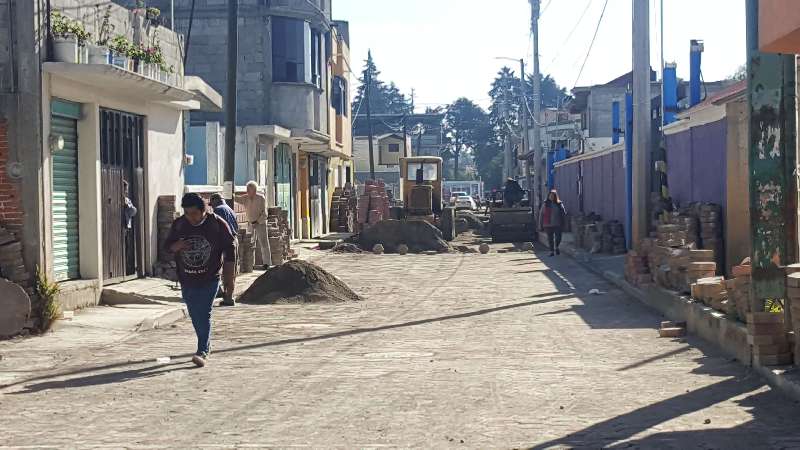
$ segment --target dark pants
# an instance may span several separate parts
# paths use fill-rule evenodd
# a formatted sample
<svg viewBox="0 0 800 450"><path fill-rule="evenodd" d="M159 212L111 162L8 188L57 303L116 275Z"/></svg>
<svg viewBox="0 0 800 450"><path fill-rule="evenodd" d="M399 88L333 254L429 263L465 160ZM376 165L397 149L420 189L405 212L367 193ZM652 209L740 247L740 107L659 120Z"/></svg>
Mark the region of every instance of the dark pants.
<svg viewBox="0 0 800 450"><path fill-rule="evenodd" d="M555 252L559 248L562 238L562 231L561 227L545 227L546 232L548 237L549 248L551 252Z"/></svg>
<svg viewBox="0 0 800 450"><path fill-rule="evenodd" d="M183 301L187 306L188 312L197 336L197 355L207 355L210 351L211 321L211 313L214 299L217 293L219 286L219 280L213 280L202 284L189 286L181 283Z"/></svg>

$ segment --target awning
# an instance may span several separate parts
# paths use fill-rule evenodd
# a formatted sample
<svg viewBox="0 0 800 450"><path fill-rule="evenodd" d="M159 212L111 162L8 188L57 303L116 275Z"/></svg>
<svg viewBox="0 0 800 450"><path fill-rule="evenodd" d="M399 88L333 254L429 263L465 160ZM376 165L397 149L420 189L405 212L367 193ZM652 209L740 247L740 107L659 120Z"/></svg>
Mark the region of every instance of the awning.
<svg viewBox="0 0 800 450"><path fill-rule="evenodd" d="M176 87L112 65L102 64L81 64L54 62L45 62L43 66L44 71L54 76L65 78L74 82L105 89L118 93L122 96L131 97L144 101L170 103L175 107L181 109L197 109L199 105L196 100L196 94L187 90Z"/></svg>
<svg viewBox="0 0 800 450"><path fill-rule="evenodd" d="M184 76L184 88L189 91L195 94L195 100L200 101L200 110L211 112L223 112L223 97L201 78L196 76Z"/></svg>

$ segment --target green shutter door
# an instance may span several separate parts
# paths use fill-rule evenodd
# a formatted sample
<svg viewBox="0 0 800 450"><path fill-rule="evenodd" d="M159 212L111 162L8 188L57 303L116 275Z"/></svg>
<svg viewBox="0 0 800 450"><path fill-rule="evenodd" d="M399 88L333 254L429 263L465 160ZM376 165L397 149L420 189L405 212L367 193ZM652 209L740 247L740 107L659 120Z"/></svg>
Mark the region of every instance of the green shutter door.
<svg viewBox="0 0 800 450"><path fill-rule="evenodd" d="M64 149L52 152L52 236L54 277L57 282L80 278L79 265L79 236L78 223L79 219L78 196L78 159L77 136L77 120L80 110L79 105L71 104L66 102L54 101L52 107L51 136L62 136L64 140Z"/></svg>

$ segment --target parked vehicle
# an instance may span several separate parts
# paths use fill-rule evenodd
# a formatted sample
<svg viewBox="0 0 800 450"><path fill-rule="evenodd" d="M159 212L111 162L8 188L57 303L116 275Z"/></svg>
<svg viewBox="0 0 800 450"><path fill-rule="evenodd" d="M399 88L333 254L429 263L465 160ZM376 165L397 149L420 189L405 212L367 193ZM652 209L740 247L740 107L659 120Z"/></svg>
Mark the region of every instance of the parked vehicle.
<svg viewBox="0 0 800 450"><path fill-rule="evenodd" d="M468 195L465 194L457 197L454 205L457 210L461 210L466 209L472 211L478 209L478 206L474 199Z"/></svg>
<svg viewBox="0 0 800 450"><path fill-rule="evenodd" d="M458 198L464 196L468 196L467 192L457 191L456 192L452 192L450 196L449 203L452 206L456 206L456 202Z"/></svg>

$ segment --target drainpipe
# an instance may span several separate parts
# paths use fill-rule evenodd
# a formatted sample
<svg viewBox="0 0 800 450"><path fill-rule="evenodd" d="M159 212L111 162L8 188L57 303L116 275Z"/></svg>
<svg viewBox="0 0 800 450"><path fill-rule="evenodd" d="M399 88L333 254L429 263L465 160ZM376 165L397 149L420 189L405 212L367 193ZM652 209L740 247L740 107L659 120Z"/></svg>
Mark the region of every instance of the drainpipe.
<svg viewBox="0 0 800 450"><path fill-rule="evenodd" d="M676 64L672 63L669 63L665 65L662 78L663 84L663 99L664 111L662 112L663 116L663 125L667 125L675 121L677 112L677 87Z"/></svg>
<svg viewBox="0 0 800 450"><path fill-rule="evenodd" d="M691 40L690 47L690 106L694 106L701 102L701 68L702 54L704 50L704 44L702 40Z"/></svg>
<svg viewBox="0 0 800 450"><path fill-rule="evenodd" d="M625 96L625 109L626 117L625 140L625 151L624 155L625 165L625 182L626 204L626 244L628 249L632 248L632 229L633 207L633 174L632 170L633 162L633 96L630 87Z"/></svg>
<svg viewBox="0 0 800 450"><path fill-rule="evenodd" d="M621 132L620 125L620 105L619 101L612 101L612 144L615 145L620 142L620 136Z"/></svg>

